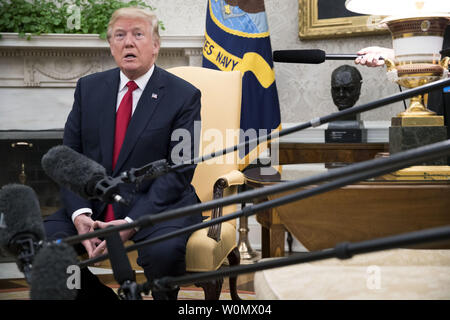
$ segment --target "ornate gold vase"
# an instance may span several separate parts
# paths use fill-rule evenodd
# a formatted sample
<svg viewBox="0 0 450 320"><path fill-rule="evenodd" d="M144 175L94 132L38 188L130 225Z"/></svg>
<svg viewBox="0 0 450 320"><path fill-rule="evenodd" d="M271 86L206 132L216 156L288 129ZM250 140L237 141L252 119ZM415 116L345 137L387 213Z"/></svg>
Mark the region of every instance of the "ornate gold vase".
<svg viewBox="0 0 450 320"><path fill-rule="evenodd" d="M443 78L448 76L448 67L450 58L446 57L441 59L440 51L442 48L444 31L450 20L450 15L446 16L442 14L438 16L429 15L418 17L389 17L380 22L388 28L392 35L395 55L394 61L386 58L387 74L389 79L406 88L414 88ZM442 116L437 116L434 112L427 109L423 95L411 98L409 107L392 119L392 125L399 126L444 126L444 121Z"/></svg>

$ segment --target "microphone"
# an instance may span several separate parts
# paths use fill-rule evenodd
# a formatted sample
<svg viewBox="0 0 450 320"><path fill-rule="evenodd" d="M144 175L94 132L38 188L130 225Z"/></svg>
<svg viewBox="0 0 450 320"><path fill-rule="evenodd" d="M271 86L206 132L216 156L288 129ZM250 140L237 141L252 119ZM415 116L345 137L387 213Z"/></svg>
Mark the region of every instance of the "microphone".
<svg viewBox="0 0 450 320"><path fill-rule="evenodd" d="M116 193L118 184L122 183L121 178L113 178L106 175L106 169L96 162L68 147L63 145L59 145L51 148L43 157L41 161L42 166L47 175L53 179L57 183L61 186L67 188L81 197L89 200L96 199L109 203L116 202L127 205L127 203L121 196Z"/></svg>
<svg viewBox="0 0 450 320"><path fill-rule="evenodd" d="M33 300L71 300L75 299L77 294L76 285L74 287L69 279L71 271L70 266L75 266L73 277L77 277L76 270L80 271L77 265L77 256L73 248L62 241L61 243L51 243L43 247L36 256L34 260L33 265L30 288L30 298ZM76 282L80 283L80 279L74 279Z"/></svg>
<svg viewBox="0 0 450 320"><path fill-rule="evenodd" d="M46 237L42 222L39 202L33 189L27 186L18 184L9 184L0 189L0 213L3 227L0 230L0 245L7 252L16 257L16 262L19 269L24 275L27 282L30 283L31 277L32 262L36 253L40 248Z"/></svg>
<svg viewBox="0 0 450 320"><path fill-rule="evenodd" d="M121 285L117 293L122 300L142 300L142 297L140 293L141 289L139 285L135 281L135 275L130 263L121 239L119 233L115 232L105 238L111 263L115 280Z"/></svg>
<svg viewBox="0 0 450 320"><path fill-rule="evenodd" d="M359 56L356 54L326 54L325 51L318 49L307 49L305 50L279 50L273 52L273 62L295 63L314 64L319 64L325 62L325 60L354 60Z"/></svg>

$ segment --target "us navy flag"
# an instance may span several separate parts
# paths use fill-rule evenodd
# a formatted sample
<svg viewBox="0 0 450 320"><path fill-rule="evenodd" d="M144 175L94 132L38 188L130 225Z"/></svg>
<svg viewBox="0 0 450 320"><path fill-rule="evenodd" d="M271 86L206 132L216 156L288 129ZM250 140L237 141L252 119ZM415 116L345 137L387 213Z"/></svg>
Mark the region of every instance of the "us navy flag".
<svg viewBox="0 0 450 320"><path fill-rule="evenodd" d="M241 131L256 130L257 137L269 133L273 130L280 130L280 110L273 66L270 38L264 4L264 0L208 0L206 20L205 43L203 49L203 67L228 71L239 70L243 76L242 81ZM260 145L258 150L248 148L239 154L245 166L254 159L262 149Z"/></svg>

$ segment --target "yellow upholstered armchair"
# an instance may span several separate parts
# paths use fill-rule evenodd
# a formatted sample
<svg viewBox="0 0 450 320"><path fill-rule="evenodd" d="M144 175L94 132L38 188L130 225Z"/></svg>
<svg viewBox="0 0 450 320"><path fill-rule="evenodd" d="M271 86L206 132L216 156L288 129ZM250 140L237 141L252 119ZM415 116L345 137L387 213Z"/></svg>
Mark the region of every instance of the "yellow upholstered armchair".
<svg viewBox="0 0 450 320"><path fill-rule="evenodd" d="M200 154L205 155L237 144L239 135L237 131L240 127L241 89L242 88L241 75L240 71L224 72L198 67L178 67L167 70L191 83L202 92L201 103L201 139L199 149ZM235 219L227 222L196 231L190 237L187 244L186 259L186 268L188 273L197 272L214 271L225 265L237 265L241 262L236 239L236 224ZM244 176L239 170L238 157L235 152L197 164L192 183L200 200L204 202L220 197L226 196L237 192L237 186L244 183ZM218 279L202 283L194 284L203 288L207 300L219 300L223 279ZM237 211L237 205L231 205L206 212L203 212L203 216L218 217L225 214ZM134 270L142 273L142 268L136 263L137 255L136 251L132 251L127 254ZM232 299L238 299L235 277L230 277L230 292ZM110 268L110 261L106 261L100 266ZM131 245L130 240L126 245Z"/></svg>
<svg viewBox="0 0 450 320"><path fill-rule="evenodd" d="M205 68L188 66L172 68L167 70L191 83L202 92L201 105L202 103L201 114L202 125L200 147L200 154L205 155L234 145L238 142L240 123L241 92L242 84L240 71L224 72ZM218 270L223 264L236 265L240 264L240 258L236 238L236 222L233 220L196 231L190 237L187 244L186 259L186 266L187 272L201 272ZM201 201L205 202L237 192L237 186L244 183L244 175L239 171L238 158L236 152L198 164L192 182ZM219 299L223 280L222 278L208 282L195 284L202 287L205 293L205 299ZM225 206L202 214L214 218L237 210L236 205ZM236 288L236 278L230 277L230 292L232 299L239 299Z"/></svg>

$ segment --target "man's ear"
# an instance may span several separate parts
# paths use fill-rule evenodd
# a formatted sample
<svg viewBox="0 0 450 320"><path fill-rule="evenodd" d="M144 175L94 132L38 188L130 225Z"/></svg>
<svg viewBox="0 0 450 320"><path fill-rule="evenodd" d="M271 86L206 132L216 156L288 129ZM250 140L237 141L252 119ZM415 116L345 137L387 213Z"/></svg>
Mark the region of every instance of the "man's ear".
<svg viewBox="0 0 450 320"><path fill-rule="evenodd" d="M155 54L155 56L158 56L160 49L160 42L155 40L153 42L153 50Z"/></svg>

